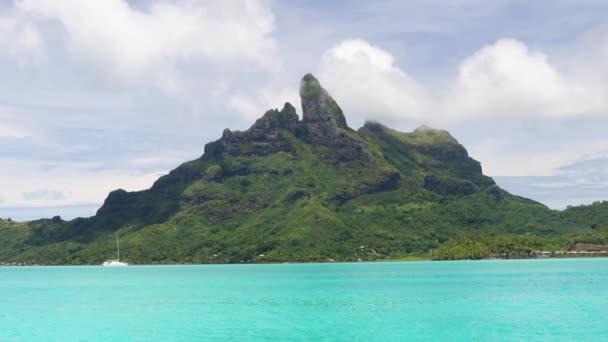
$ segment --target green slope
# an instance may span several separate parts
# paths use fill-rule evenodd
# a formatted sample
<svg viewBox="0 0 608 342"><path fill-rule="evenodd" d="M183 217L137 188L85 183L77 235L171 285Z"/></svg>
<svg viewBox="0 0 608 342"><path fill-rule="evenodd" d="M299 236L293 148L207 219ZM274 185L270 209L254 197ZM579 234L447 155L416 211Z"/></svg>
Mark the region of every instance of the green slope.
<svg viewBox="0 0 608 342"><path fill-rule="evenodd" d="M225 130L219 140L206 145L201 158L183 164L157 181L149 190L131 193L121 190L112 191L94 217L65 222L58 218L21 223L0 221L0 262L24 262L30 264L98 264L114 254L114 233L120 236L124 258L130 263L215 263L395 259L414 255L445 259L486 257L510 248L516 251L550 248L558 250L580 242L603 243L608 211L605 204L554 211L534 201L509 194L482 173L481 167L448 132L422 127L411 133L398 132L377 123L368 123L356 132L348 127L341 109L312 75L306 75L301 84L303 116L300 120L293 105L287 103L282 110L269 110L249 130L242 132Z"/></svg>

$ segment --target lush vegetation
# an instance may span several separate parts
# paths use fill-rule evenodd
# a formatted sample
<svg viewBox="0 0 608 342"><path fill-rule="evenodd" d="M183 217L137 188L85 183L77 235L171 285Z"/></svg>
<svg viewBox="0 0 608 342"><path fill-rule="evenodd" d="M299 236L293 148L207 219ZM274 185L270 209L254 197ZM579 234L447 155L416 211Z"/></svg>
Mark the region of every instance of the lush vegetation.
<svg viewBox="0 0 608 342"><path fill-rule="evenodd" d="M498 258L525 258L543 256L574 256L578 254L567 254L568 251L583 251L589 253L604 251L608 251L608 227L584 232L554 236L541 236L528 234L518 235L496 235L466 234L448 241L430 252L430 258L437 260L448 260Z"/></svg>
<svg viewBox="0 0 608 342"><path fill-rule="evenodd" d="M121 190L112 192L94 217L65 221L58 217L23 223L0 221L0 263L15 262L31 264L98 264L114 255L114 234L119 234L124 260L133 263L205 263L341 261L425 258L442 259L473 259L497 256L522 257L536 250L568 250L579 244L605 244L608 226L608 202L572 208L563 211L553 211L536 202L510 194L496 186L491 178L483 175L479 163L469 157L466 150L448 132L424 128L408 133L398 132L376 123L368 123L358 131L334 126L323 127L323 120L308 126L298 118L292 105L286 104L282 111L270 110L246 132L224 131L222 138L205 146L205 153L201 158L185 163L157 181L149 190L131 193ZM314 82L306 92L311 107L326 111L343 121L342 113L324 102L316 106L314 96L329 96ZM311 126L317 135L327 131L331 139L311 141L308 135Z"/></svg>

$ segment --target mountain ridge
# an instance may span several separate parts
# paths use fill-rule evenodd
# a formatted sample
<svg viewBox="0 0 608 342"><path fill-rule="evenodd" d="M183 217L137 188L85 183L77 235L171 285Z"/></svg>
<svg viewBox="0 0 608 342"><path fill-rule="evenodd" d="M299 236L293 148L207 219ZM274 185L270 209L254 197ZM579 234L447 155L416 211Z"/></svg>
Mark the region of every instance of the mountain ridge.
<svg viewBox="0 0 608 342"><path fill-rule="evenodd" d="M576 242L595 243L597 238L591 230L590 219L579 216L574 221L535 201L509 194L483 173L480 163L469 156L465 148L446 131L422 126L410 133L398 132L379 123L369 121L356 131L348 126L343 111L313 75L307 74L301 80L302 120L293 105L286 103L281 110L271 108L246 131L224 130L220 139L206 144L201 158L184 163L160 178L148 190L129 192L119 189L111 192L94 217L64 221L59 218L31 221L16 228L0 222L0 260L42 264L97 264L111 255L113 235L119 233L126 260L132 263L215 263L394 259L412 255L442 258L483 257L495 253L497 246L474 247L473 253L462 253L461 246L471 251L470 236L500 237L504 240L479 239L487 244L513 244L513 255L519 255L532 248L561 248L564 243Z"/></svg>

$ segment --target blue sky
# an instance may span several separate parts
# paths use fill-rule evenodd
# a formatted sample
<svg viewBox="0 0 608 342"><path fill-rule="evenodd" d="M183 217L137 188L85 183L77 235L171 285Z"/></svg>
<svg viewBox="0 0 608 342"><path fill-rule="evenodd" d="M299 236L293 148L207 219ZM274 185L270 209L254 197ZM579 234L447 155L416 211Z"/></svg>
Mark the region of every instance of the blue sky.
<svg viewBox="0 0 608 342"><path fill-rule="evenodd" d="M502 186L514 193L536 199L553 208L605 199L608 182L608 3L604 1L281 1L240 1L0 0L0 143L0 216L22 220L59 215L68 218L93 215L109 191L118 188L137 190L148 188L158 177L185 161L200 157L205 143L218 138L224 128L247 129L264 111L290 101L298 107L297 87L302 74L313 72L344 109L350 126L357 129L366 120L376 120L406 132L422 124L449 130Z"/></svg>

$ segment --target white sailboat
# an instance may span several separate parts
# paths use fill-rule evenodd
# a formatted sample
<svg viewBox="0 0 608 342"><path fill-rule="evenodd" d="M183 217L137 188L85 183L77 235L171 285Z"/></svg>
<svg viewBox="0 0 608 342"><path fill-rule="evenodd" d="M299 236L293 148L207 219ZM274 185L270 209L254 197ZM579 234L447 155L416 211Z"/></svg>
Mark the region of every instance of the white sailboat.
<svg viewBox="0 0 608 342"><path fill-rule="evenodd" d="M106 266L128 266L128 263L120 261L120 250L118 236L116 233L117 252L117 259L115 260L110 260L106 261L101 265Z"/></svg>

